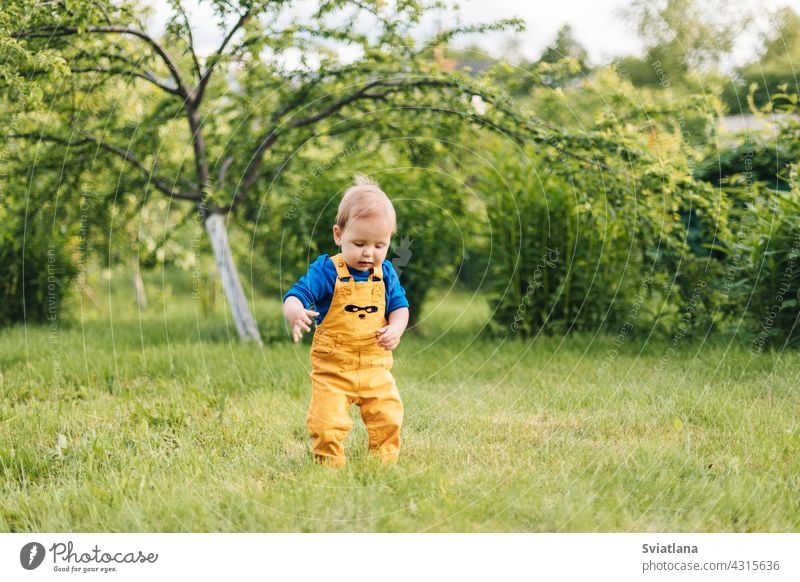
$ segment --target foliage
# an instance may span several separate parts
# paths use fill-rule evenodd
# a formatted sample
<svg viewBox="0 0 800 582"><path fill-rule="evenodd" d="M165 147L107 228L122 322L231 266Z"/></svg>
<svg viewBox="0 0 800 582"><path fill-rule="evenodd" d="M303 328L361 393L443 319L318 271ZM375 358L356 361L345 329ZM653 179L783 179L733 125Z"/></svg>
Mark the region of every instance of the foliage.
<svg viewBox="0 0 800 582"><path fill-rule="evenodd" d="M588 63L588 53L585 47L575 38L572 28L569 24L565 24L558 31L552 44L545 48L537 63L555 65L564 60L569 59L573 65L572 70L565 74L549 74L542 80L546 86L562 86L572 80L585 76L590 70Z"/></svg>
<svg viewBox="0 0 800 582"><path fill-rule="evenodd" d="M732 268L753 289L770 287L741 262L743 240L731 234L748 211L777 229L779 246L794 236L789 225L768 215L776 208L793 215L792 195L776 199L762 188L767 179L789 189L788 163L796 158L797 137L785 132L778 142L757 138L719 149L716 132L722 79L714 70L728 52L737 24L691 0L634 3L632 11L650 55L640 64L650 77L642 81L631 60L589 73L585 51L566 27L536 62L515 67L445 48L457 35L519 27L517 20L442 30L424 46L410 41L409 31L424 15L423 3L326 2L312 15L286 17L290 2L208 2L226 39L207 59L198 59L187 12L175 1L164 38L152 38L142 28L143 12L133 4L100 1L55 12L49 3L14 0L0 20L0 35L9 58L0 73L6 81L0 115L8 128L3 145L14 157L4 206L19 213L25 204L48 209L80 266L90 259L108 267L134 260L146 268L170 262L201 271L205 264L202 220L211 213L227 214L236 256L248 256L251 288L275 296L284 291L318 253L334 251L329 233L339 196L357 170L374 176L396 202L400 227L393 251L411 255L402 276L417 315L432 285L459 283L494 293L495 327L529 336L573 330L633 330L681 337L729 324L745 311L729 274ZM777 56L777 39L765 43L764 55ZM2 234L12 238L18 224L8 221ZM357 58L347 63L338 54L348 47ZM792 40L794 23L787 18L785 35ZM796 97L782 93L781 102L796 104ZM771 273L787 264L766 262ZM344 18L352 25L345 31L335 24Z"/></svg>
<svg viewBox="0 0 800 582"><path fill-rule="evenodd" d="M796 159L800 135L798 123L793 114L797 111L796 96L780 95L764 109L775 109L786 115L775 127L775 131L753 131L734 143L723 143L719 150L707 146L708 156L695 167L694 175L712 184L728 202L730 234L718 237L713 247L723 261L724 271L717 276L714 287L722 297L717 309L726 322L724 327L744 341L749 341L756 352L771 348L795 347L798 343L796 328L798 313L798 278L794 264L800 245L800 233L798 229L798 196Z"/></svg>
<svg viewBox="0 0 800 582"><path fill-rule="evenodd" d="M800 143L787 139L776 139L776 136L763 132L754 131L739 137L733 142L707 145L705 156L695 167L693 176L716 186L725 188L727 193L742 206L746 200L737 200L739 189L745 184L759 183L770 189L785 191L790 189L789 173L790 165L800 155Z"/></svg>
<svg viewBox="0 0 800 582"><path fill-rule="evenodd" d="M9 137L6 133L0 140L0 258L4 273L0 280L0 326L22 323L47 323L55 327L64 317L64 300L68 297L70 284L77 279L81 250L76 239L78 208L65 205L62 197L71 184L59 180L58 166L52 167L36 179L31 178L40 151L9 146ZM12 124L5 129L12 134L16 128L12 114Z"/></svg>
<svg viewBox="0 0 800 582"><path fill-rule="evenodd" d="M706 126L714 123L714 116L701 101L636 100L627 82L607 72L605 98L612 107L585 132L588 140L614 135L614 144L597 150L591 159L579 157L560 145L514 152L506 145L489 142L493 169L480 173L478 189L486 196L491 231L492 273L490 287L494 293L495 329L523 336L581 330L629 334L635 331L685 336L704 332L719 319L718 304L728 301L712 284L723 272L724 242L729 240L727 197L706 183L691 176L692 159L700 155L686 138L691 123L697 136L706 135Z"/></svg>
<svg viewBox="0 0 800 582"><path fill-rule="evenodd" d="M742 267L733 287L738 299L738 304L748 308L742 315L744 330L741 339L750 341L755 351L774 349L781 351L787 347L800 348L800 230L800 191L795 182L794 188L788 192L775 192L769 197L759 197L752 202L743 213L741 235L736 247L741 257Z"/></svg>
<svg viewBox="0 0 800 582"><path fill-rule="evenodd" d="M756 182L746 169L729 180L742 202L736 215L737 233L733 246L736 262L729 274L731 292L740 306L743 331L742 338L751 342L755 351L800 346L800 334L797 329L800 316L800 196L800 183L798 179L798 166L795 162L783 177L790 186L788 191L775 190L770 182ZM800 122L789 117L776 136L776 144L800 144ZM797 105L783 106L785 113L796 113Z"/></svg>
<svg viewBox="0 0 800 582"><path fill-rule="evenodd" d="M64 303L69 294L70 285L77 277L78 269L67 238L53 222L48 213L33 210L27 217L6 212L3 226L0 230L0 263L5 271L0 281L0 297L5 298L0 304L0 326L22 323L45 323L55 327L65 318Z"/></svg>
<svg viewBox="0 0 800 582"><path fill-rule="evenodd" d="M27 109L23 128L14 134L14 140L56 144L80 154L62 172L82 190L88 185L105 199L99 205L111 210L106 227L109 249L121 239L120 252L108 252L108 261L131 256L131 242L144 242L144 265L153 264L152 237L130 215L145 209L152 194L190 203L201 221L211 214L257 217L263 205L257 193L267 191L277 176L291 171L291 161L305 144L336 135L356 134L380 137L419 107L432 107L447 116L472 96L458 80L447 77L427 56L429 47L410 41L410 29L419 23L428 6L420 2L343 1L323 2L312 15L291 9L295 3L242 0L235 2L208 1L224 40L206 59L199 58L189 16L180 2L170 2L171 16L163 38L154 38L144 29L142 12L134 4L99 0L88 6L65 6L61 11L45 3L13 0L11 9L21 17L16 22L4 21L1 31L8 45L23 46L27 55L54 54L68 65L62 84L52 81L53 66L26 58L15 62L17 73L48 93L48 102ZM459 35L521 28L521 22L513 19L440 31L429 44L446 44ZM504 112L494 122L519 128L514 112ZM342 50L358 54L353 62L342 62ZM115 218L121 221L117 241L113 237ZM156 259L165 254L166 244L155 249ZM481 123L479 119L464 116L465 123ZM55 166L60 154L57 150L49 161ZM104 162L99 172L94 168L97 160Z"/></svg>
<svg viewBox="0 0 800 582"><path fill-rule="evenodd" d="M792 7L784 6L769 14L771 30L762 36L762 44L755 59L737 68L730 82L726 85L723 97L730 111L736 113L749 113L752 107L759 108L770 105L777 93L799 93L800 89L794 69L800 57L800 16Z"/></svg>
<svg viewBox="0 0 800 582"><path fill-rule="evenodd" d="M641 0L634 0L627 9L628 20L633 22L640 37L644 42L649 62L659 62L667 74L680 78L691 72L713 69L732 50L735 37L748 23L747 12L735 2L684 0L660 0L656 2Z"/></svg>

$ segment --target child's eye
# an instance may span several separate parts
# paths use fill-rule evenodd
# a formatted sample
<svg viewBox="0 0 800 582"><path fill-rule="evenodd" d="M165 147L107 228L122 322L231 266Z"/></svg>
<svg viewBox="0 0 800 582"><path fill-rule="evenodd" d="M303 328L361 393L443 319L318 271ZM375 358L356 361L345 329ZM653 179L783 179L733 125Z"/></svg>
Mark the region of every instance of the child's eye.
<svg viewBox="0 0 800 582"><path fill-rule="evenodd" d="M353 244L355 244L355 246L359 247L363 247L364 245L363 243L357 242Z"/></svg>

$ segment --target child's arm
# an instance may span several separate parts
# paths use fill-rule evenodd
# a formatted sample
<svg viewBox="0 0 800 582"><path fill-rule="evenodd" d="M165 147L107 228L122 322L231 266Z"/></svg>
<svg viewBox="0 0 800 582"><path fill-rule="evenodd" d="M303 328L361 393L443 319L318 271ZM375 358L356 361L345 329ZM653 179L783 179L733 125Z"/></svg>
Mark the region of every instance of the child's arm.
<svg viewBox="0 0 800 582"><path fill-rule="evenodd" d="M377 331L378 345L389 350L394 350L399 344L401 338L408 324L409 316L409 309L405 307L394 310L388 315L388 325L382 327Z"/></svg>
<svg viewBox="0 0 800 582"><path fill-rule="evenodd" d="M286 319L292 326L292 337L294 342L298 342L302 336L302 331L311 332L310 326L312 322L311 317L315 317L320 314L312 310L307 310L299 299L295 296L288 296L283 303L283 312Z"/></svg>
<svg viewBox="0 0 800 582"><path fill-rule="evenodd" d="M311 331L312 318L321 315L317 312L306 308L306 306L320 308L320 301L331 296L335 282L336 273L335 268L327 255L320 255L309 267L307 274L301 277L289 290L284 296L283 307L283 312L286 319L292 326L292 338L295 343L301 339L303 330L307 332Z"/></svg>

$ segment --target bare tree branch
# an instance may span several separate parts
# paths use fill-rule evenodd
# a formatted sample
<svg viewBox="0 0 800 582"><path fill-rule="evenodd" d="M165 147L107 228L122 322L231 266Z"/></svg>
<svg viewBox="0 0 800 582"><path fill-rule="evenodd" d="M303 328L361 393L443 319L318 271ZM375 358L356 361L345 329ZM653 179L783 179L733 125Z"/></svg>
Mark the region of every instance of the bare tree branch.
<svg viewBox="0 0 800 582"><path fill-rule="evenodd" d="M289 127L296 127L319 121L349 104L362 99L368 99L386 101L389 94L414 87L433 86L455 88L464 91L465 87L458 80L448 79L423 79L411 82L381 80L373 81L354 93L336 102L317 114L294 122ZM532 141L546 143L565 155L590 166L608 169L606 165L597 160L578 155L558 145L558 137L563 137L563 133L557 129L546 125L539 118L517 119L517 115L492 96L483 91L476 90L475 94L479 95L487 103L495 107L510 119L514 119L525 131L508 127L503 130L521 143ZM448 108L424 106L398 105L393 108L434 111L452 114L463 114ZM473 113L467 115L473 120L496 129L503 129L504 127L484 116ZM386 86L390 88L381 93L369 93L368 90L377 86ZM541 130L547 131L549 136L542 135ZM533 127L528 123L533 121Z"/></svg>
<svg viewBox="0 0 800 582"><path fill-rule="evenodd" d="M368 83L353 93L335 102L318 113L296 121L286 127L293 129L311 125L334 114L349 104L362 99L380 100L384 102L390 92L413 87L445 85L451 85L452 82L426 78L410 82L399 82L379 79ZM244 176L236 190L230 208L235 207L257 180L259 170L265 153L277 140L280 127L277 123L265 133L251 158L245 171ZM383 93L369 93L372 88L386 86L392 88ZM292 109L284 106L279 113L286 114ZM273 119L278 123L280 115L274 115ZM292 104L299 104L300 98L293 100Z"/></svg>
<svg viewBox="0 0 800 582"><path fill-rule="evenodd" d="M88 140L94 142L97 146L117 155L142 170L150 181L161 191L170 197L177 199L195 201L201 200L201 192L185 192L173 190L166 181L157 177L153 170L149 169L126 149L115 146L88 136L82 133Z"/></svg>
<svg viewBox="0 0 800 582"><path fill-rule="evenodd" d="M210 177L205 142L202 132L200 116L196 108L189 105L187 100L186 113L190 129L193 148L195 156L195 165L198 181L203 189L208 182Z"/></svg>
<svg viewBox="0 0 800 582"><path fill-rule="evenodd" d="M212 71L221 60L224 52L227 46L235 34L246 22L250 16L252 10L248 8L240 17L228 33L214 54L209 57L207 67L205 71L200 77L199 83L192 92L190 99L193 104L198 105L201 101L211 76Z"/></svg>
<svg viewBox="0 0 800 582"><path fill-rule="evenodd" d="M109 25L113 24L109 13L105 6L101 3L96 4L98 5L100 9L103 13L104 18L107 24Z"/></svg>
<svg viewBox="0 0 800 582"><path fill-rule="evenodd" d="M264 154L274 143L277 139L278 135L275 127L273 130L267 133L253 154L245 170L244 175L234 195L234 204L238 199L243 197L256 181L258 176L258 171L262 162Z"/></svg>
<svg viewBox="0 0 800 582"><path fill-rule="evenodd" d="M98 67L74 67L69 70L73 73L83 73L96 72L110 75L131 76L143 79L151 83L166 92L178 96L182 96L178 89L165 84L149 72L145 71L141 72L123 69L119 69Z"/></svg>
<svg viewBox="0 0 800 582"><path fill-rule="evenodd" d="M339 124L329 129L322 134L309 132L306 138L299 140L300 145L291 149L294 153L304 144L311 139L322 135L333 136L340 135L360 129L368 129L375 126L371 122L353 123L349 123L350 120L342 120ZM219 208L218 211L224 214L228 213L238 206L243 200L252 183L244 184L244 179L241 186L236 190L230 203ZM282 172L296 156L291 155L276 165L277 172ZM250 174L250 180L254 182L257 175L257 171L253 170ZM398 131L399 127L389 126ZM248 170L252 169L248 166Z"/></svg>
<svg viewBox="0 0 800 582"><path fill-rule="evenodd" d="M294 121L281 128L280 118L302 103L308 90L302 90L297 98L279 110L273 118L275 124L264 134L247 167L243 178L236 190L232 202L221 210L229 210L236 206L256 181L264 153L277 141L279 134L286 129L294 129L308 126L330 117L349 105L364 100L388 102L390 95L413 88L432 87L452 88L466 91L463 83L455 79L425 78L411 81L382 79L371 81L352 93L334 102L315 114ZM584 157L559 146L558 139L562 133L533 119L534 126L529 125L529 120L517 119L513 112L504 107L490 95L483 94L482 98L488 103L496 105L499 111L515 122L516 127L501 125L485 116L474 113L465 114L467 118L482 125L510 136L519 143L526 143L532 141L549 145L565 155L589 166L607 169L607 166L598 160ZM431 111L464 117L464 112L444 107L421 106L399 104L393 105L393 109L399 109ZM385 91L373 91L383 86Z"/></svg>
<svg viewBox="0 0 800 582"><path fill-rule="evenodd" d="M349 104L362 99L380 100L385 101L388 95L395 92L412 88L431 86L448 87L457 87L456 83L449 80L429 78L425 78L414 81L394 81L382 79L371 81L355 92L335 102L316 114L295 121L290 124L292 128L305 126L314 123L331 115ZM369 93L369 90L376 87L388 87L387 91L380 93Z"/></svg>
<svg viewBox="0 0 800 582"><path fill-rule="evenodd" d="M227 156L223 161L219 170L218 175L218 184L220 188L224 187L227 172L229 168L234 161L234 156Z"/></svg>
<svg viewBox="0 0 800 582"><path fill-rule="evenodd" d="M83 32L94 34L127 34L140 38L150 45L165 63L177 85L177 94L188 100L189 94L177 64L162 45L144 31L129 26L112 25L108 26L87 26ZM67 36L76 35L82 32L76 27L42 27L19 32L13 35L17 38L50 38L54 36Z"/></svg>
<svg viewBox="0 0 800 582"><path fill-rule="evenodd" d="M118 156L140 169L144 173L148 180L152 182L158 190L170 197L183 200L199 201L201 197L198 191L177 191L170 187L166 181L158 177L153 169L149 169L128 150L105 142L83 132L79 132L83 139L72 140L46 134L32 133L17 133L13 136L18 138L55 143L72 147L76 147L90 143Z"/></svg>
<svg viewBox="0 0 800 582"><path fill-rule="evenodd" d="M198 79L201 78L201 71L195 48L193 33L188 18L188 16L182 4L181 0L176 0L175 4L178 11L181 16L188 35L188 45L194 69Z"/></svg>
<svg viewBox="0 0 800 582"><path fill-rule="evenodd" d="M74 62L81 62L85 59L93 63L105 59L112 61L119 61L133 68L142 77L156 85L160 88L172 94L180 95L176 87L169 86L166 81L160 78L153 72L142 65L143 57L137 61L126 56L120 53L104 53L100 55L82 50L77 52L73 59ZM78 67L71 67L71 71L76 71Z"/></svg>

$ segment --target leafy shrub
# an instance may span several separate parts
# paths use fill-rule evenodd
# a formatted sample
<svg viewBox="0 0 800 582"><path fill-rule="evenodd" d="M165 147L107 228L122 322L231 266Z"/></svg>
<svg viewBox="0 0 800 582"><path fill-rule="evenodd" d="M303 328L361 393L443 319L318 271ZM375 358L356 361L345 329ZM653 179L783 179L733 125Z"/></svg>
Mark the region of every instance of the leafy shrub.
<svg viewBox="0 0 800 582"><path fill-rule="evenodd" d="M501 151L494 158L496 171L482 175L479 188L488 194L488 210L492 233L492 295L495 329L530 336L539 333L604 330L627 335L637 330L685 336L712 325L716 316L712 304L721 298L710 283L723 268L711 251L720 244L713 236L726 236L726 203L707 185L696 181L677 168L640 159L633 172L621 165L597 168L579 160L570 159L555 149L551 151L528 151L526 162ZM694 250L687 244L689 225L711 241ZM688 208L696 218L691 226L683 219Z"/></svg>
<svg viewBox="0 0 800 582"><path fill-rule="evenodd" d="M4 326L19 323L38 323L53 322L61 318L63 302L71 284L77 276L77 269L68 251L65 237L51 232L51 226L35 216L26 224L24 220L14 217L0 231L0 262L3 266L4 274L0 281L0 325Z"/></svg>
<svg viewBox="0 0 800 582"><path fill-rule="evenodd" d="M743 235L737 244L742 260L741 278L737 278L734 289L744 317L746 339L752 342L755 352L769 348L800 347L800 331L798 327L800 312L798 305L800 298L800 191L794 174L794 188L789 192L775 192L770 196L758 197L747 209L751 216Z"/></svg>

